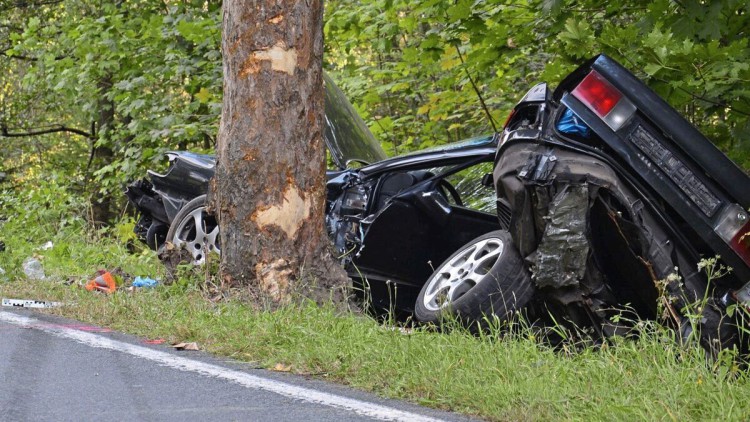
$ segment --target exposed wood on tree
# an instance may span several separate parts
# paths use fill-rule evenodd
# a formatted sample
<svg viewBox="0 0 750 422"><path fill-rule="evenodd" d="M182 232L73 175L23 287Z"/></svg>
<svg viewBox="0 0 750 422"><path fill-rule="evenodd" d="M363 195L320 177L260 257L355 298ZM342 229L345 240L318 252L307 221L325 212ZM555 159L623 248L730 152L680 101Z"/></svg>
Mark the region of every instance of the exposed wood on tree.
<svg viewBox="0 0 750 422"><path fill-rule="evenodd" d="M224 99L217 151L217 172L213 193L222 236L222 276L225 284L246 286L261 302L276 305L286 303L297 297L308 297L322 303L330 298L340 299L347 279L342 269L328 252L329 242L324 230L325 158L323 138L322 21L323 8L321 1L289 2L225 0L223 20Z"/></svg>

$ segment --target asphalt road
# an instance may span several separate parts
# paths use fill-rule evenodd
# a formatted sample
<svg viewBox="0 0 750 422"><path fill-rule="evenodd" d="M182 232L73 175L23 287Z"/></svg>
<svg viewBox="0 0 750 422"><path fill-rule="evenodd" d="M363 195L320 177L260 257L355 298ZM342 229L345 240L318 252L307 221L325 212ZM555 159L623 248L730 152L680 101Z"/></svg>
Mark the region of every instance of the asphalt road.
<svg viewBox="0 0 750 422"><path fill-rule="evenodd" d="M167 346L146 344L140 339L72 321L24 310L0 310L0 421L317 421L399 420L404 421L469 420L464 417L391 400L386 400L336 385L292 375L252 368L244 364L216 359L202 352L172 350Z"/></svg>

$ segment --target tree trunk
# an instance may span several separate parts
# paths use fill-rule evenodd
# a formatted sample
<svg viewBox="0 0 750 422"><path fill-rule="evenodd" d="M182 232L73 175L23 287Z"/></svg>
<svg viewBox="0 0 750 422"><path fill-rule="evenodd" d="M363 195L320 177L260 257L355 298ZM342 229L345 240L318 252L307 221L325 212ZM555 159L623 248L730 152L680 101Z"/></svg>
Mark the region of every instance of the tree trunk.
<svg viewBox="0 0 750 422"><path fill-rule="evenodd" d="M98 86L98 96L97 105L99 114L98 119L98 147L96 138L92 140L92 159L89 165L87 177L90 181L94 179L93 173L100 168L113 162L115 154L111 146L111 136L107 133L113 127L115 116L115 106L114 101L108 98L107 94L113 85L112 75L108 73L99 79ZM90 201L91 205L93 224L98 227L108 225L114 217L111 195L102 195L100 191L100 185L96 180L90 190L92 194Z"/></svg>
<svg viewBox="0 0 750 422"><path fill-rule="evenodd" d="M212 203L220 224L222 250L221 275L224 286L246 286L260 303L276 306L301 297L311 298L320 303L329 300L340 301L348 278L329 253L329 241L324 231L325 179L325 155L323 138L322 23L323 6L320 0L297 2L224 0L222 45L224 80L224 97L217 149L217 167Z"/></svg>

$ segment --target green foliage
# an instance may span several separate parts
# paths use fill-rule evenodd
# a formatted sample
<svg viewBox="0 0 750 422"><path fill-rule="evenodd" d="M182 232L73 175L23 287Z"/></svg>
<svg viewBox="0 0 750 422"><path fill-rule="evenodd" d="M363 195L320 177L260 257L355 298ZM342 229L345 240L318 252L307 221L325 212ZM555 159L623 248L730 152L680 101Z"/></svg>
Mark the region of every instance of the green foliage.
<svg viewBox="0 0 750 422"><path fill-rule="evenodd" d="M473 1L333 0L326 3L324 67L336 78L390 154L402 153L493 131L488 112L497 128L513 105L537 81L553 85L583 61L602 51L624 63L742 166L750 168L750 48L745 28L750 27L750 7L746 1L674 2L669 0L631 1L605 4L590 0ZM63 125L91 132L92 122L103 122L91 139L66 132L20 138L2 138L2 168L12 189L34 187L53 170L71 179L67 190L84 198L124 203L120 190L125 182L140 176L169 149L213 150L222 99L220 40L220 3L194 0L166 4L140 0L107 0L96 5L82 0L65 0L58 3L0 3L0 67L0 125L19 131ZM110 158L90 161L92 147L113 153Z"/></svg>
<svg viewBox="0 0 750 422"><path fill-rule="evenodd" d="M55 124L78 128L89 132L93 122L101 122L92 140L69 134L41 135L12 144L7 139L9 154L4 156L4 165L15 169L18 174L30 176L48 171L63 162L69 175L82 183L70 185L76 192L123 201L120 192L125 182L141 176L145 168L160 158L163 151L178 148L204 150L212 149L218 126L218 117L221 104L221 73L219 5L188 1L168 5L140 0L105 2L99 7L83 1L68 0L60 3L15 8L10 16L0 19L0 48L7 44L1 63L13 70L0 79L0 115L0 123L16 130L44 128ZM112 158L89 169L90 151L93 146L112 151ZM97 183L82 184L93 177ZM102 119L109 113L112 119Z"/></svg>
<svg viewBox="0 0 750 422"><path fill-rule="evenodd" d="M336 0L327 3L327 64L361 108L374 130L393 153L425 147L492 130L469 78L473 79L496 121L500 122L512 105L536 82L546 81L554 85L581 62L603 51L629 67L742 166L750 168L750 64L746 28L750 26L749 4L739 0L726 0L704 3L661 0L606 4L593 1L537 0L522 2L498 0L487 2L429 2Z"/></svg>
<svg viewBox="0 0 750 422"><path fill-rule="evenodd" d="M85 281L99 269L113 270L118 268L129 274L157 277L163 270L154 253L139 242L133 243L133 221L125 219L110 228L93 229L88 222L89 205L78 196L70 193L65 180L60 174L52 174L44 185L34 189L27 189L15 195L3 195L0 199L1 216L0 225L1 240L5 243L7 249L0 254L0 268L5 269L6 277L12 279L25 279L22 264L27 258L35 258L40 261L49 280L56 283L71 281ZM49 241L52 246L44 247ZM128 253L130 248L135 254Z"/></svg>
<svg viewBox="0 0 750 422"><path fill-rule="evenodd" d="M491 131L492 125L480 102L480 94L497 125L518 97L517 85L523 85L518 79L524 70L509 64L509 58L518 55L505 45L512 42L505 21L526 15L525 11L510 8L500 22L495 20L506 9L499 5L465 1L455 3L392 1L355 2L343 0L328 2L325 32L327 41L325 58L329 68L357 104L376 135L392 153L400 153L462 139ZM505 78L502 84L496 83L499 77Z"/></svg>

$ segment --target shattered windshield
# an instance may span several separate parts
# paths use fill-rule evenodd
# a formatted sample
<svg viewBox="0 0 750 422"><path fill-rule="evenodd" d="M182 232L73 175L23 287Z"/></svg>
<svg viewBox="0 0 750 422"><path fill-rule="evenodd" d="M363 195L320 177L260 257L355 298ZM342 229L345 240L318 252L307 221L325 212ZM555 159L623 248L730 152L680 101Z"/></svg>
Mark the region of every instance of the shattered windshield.
<svg viewBox="0 0 750 422"><path fill-rule="evenodd" d="M324 73L325 99L325 140L331 154L331 158L339 168L346 168L348 162L371 164L386 159L387 156L379 143L343 93L334 83L328 75Z"/></svg>

